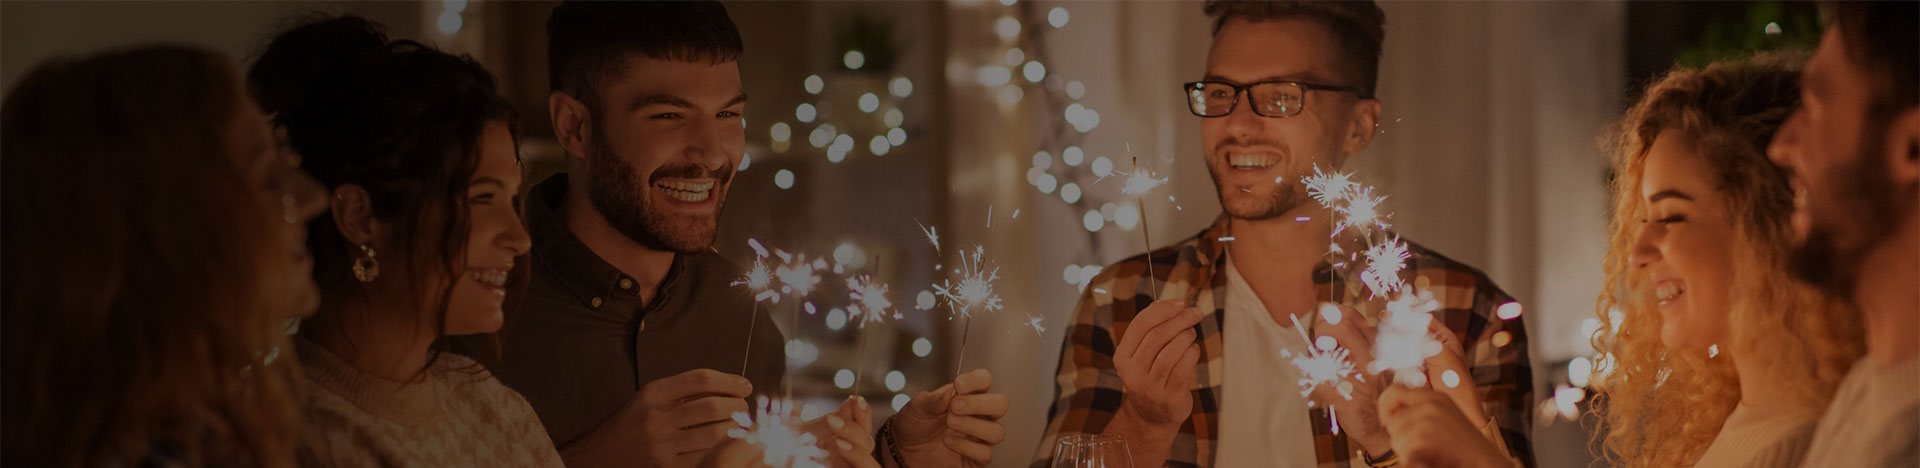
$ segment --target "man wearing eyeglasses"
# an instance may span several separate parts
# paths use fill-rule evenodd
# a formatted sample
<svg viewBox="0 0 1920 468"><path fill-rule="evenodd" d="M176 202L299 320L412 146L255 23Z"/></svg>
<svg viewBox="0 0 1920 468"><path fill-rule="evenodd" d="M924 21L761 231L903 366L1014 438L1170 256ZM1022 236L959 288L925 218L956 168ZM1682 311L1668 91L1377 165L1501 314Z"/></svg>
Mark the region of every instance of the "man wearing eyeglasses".
<svg viewBox="0 0 1920 468"><path fill-rule="evenodd" d="M1127 259L1101 271L1080 299L1062 351L1049 426L1033 466L1049 466L1056 440L1066 434L1093 433L1124 437L1134 467L1318 467L1391 466L1399 462L1391 451L1392 437L1375 417L1376 400L1390 376L1372 373L1302 396L1299 371L1290 360L1314 346L1293 326L1307 326L1317 342L1326 336L1353 353L1352 361L1363 370L1371 360L1373 324L1383 302L1340 277L1326 259L1332 227L1325 210L1307 196L1299 180L1316 168L1338 169L1373 140L1382 105L1374 95L1385 13L1373 2L1207 2L1205 9L1215 22L1204 78L1181 89L1203 129L1204 155L1224 212L1210 227L1184 242ZM1435 332L1447 345L1427 362L1430 375L1451 368L1455 379L1431 379L1486 437L1524 467L1535 465L1529 439L1531 389L1525 328L1518 316L1503 321L1494 310L1511 299L1479 271L1409 242L1411 257L1401 275L1413 290L1431 294L1438 303Z"/></svg>

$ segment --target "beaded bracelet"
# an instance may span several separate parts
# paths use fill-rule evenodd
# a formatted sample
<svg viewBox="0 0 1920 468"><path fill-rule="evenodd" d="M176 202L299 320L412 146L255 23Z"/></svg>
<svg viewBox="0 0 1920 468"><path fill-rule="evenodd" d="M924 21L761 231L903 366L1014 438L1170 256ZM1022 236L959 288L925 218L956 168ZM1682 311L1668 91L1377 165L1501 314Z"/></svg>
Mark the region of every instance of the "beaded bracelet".
<svg viewBox="0 0 1920 468"><path fill-rule="evenodd" d="M890 448L889 453L897 468L907 468L907 465L900 454L900 448L895 441L893 421L893 418L889 418L883 425L880 430L882 438L886 447ZM876 461L881 459L881 450L882 444L875 444L874 455Z"/></svg>

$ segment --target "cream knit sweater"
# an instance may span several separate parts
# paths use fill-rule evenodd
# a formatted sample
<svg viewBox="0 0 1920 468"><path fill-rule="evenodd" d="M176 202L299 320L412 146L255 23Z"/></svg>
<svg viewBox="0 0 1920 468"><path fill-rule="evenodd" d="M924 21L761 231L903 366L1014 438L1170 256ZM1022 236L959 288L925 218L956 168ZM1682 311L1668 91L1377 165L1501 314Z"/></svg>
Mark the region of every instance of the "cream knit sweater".
<svg viewBox="0 0 1920 468"><path fill-rule="evenodd" d="M1802 466L1810 468L1829 467L1920 467L1920 357L1910 357L1890 367L1867 356L1856 363L1842 382L1834 400L1821 420Z"/></svg>
<svg viewBox="0 0 1920 468"><path fill-rule="evenodd" d="M453 354L442 354L421 381L397 382L365 374L316 344L301 338L297 349L310 385L306 424L299 458L305 467L562 467L562 461L537 416L521 396L501 384L471 359Z"/></svg>
<svg viewBox="0 0 1920 468"><path fill-rule="evenodd" d="M1812 439L1812 435L1819 418L1819 410L1787 410L1752 407L1741 403L1728 417L1716 437L1693 467L1697 468L1744 467L1759 468L1793 468L1799 466Z"/></svg>

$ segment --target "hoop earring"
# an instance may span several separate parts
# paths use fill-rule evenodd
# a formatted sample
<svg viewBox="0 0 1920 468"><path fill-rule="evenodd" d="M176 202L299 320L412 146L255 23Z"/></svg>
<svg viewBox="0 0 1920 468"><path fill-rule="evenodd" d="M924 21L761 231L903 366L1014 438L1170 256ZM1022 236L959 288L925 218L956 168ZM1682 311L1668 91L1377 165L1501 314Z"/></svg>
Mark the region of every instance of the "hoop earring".
<svg viewBox="0 0 1920 468"><path fill-rule="evenodd" d="M356 279L363 283L369 283L375 280L380 274L379 265L376 251L371 248L370 244L363 244L359 246L361 250L361 254L355 258L352 267L352 271Z"/></svg>

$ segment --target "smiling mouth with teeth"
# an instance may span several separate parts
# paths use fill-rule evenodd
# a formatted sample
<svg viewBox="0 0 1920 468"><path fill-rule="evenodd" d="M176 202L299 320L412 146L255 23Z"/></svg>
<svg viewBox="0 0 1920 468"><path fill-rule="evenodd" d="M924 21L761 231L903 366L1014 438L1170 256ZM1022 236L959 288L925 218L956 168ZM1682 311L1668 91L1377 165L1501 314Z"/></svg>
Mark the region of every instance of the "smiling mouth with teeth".
<svg viewBox="0 0 1920 468"><path fill-rule="evenodd" d="M712 196L712 190L717 183L711 179L701 179L699 180L660 180L655 182L654 186L665 191L669 197L680 201L694 203L705 201Z"/></svg>
<svg viewBox="0 0 1920 468"><path fill-rule="evenodd" d="M1675 298L1683 294L1687 289L1684 283L1676 282L1666 282L1657 285L1655 289L1656 297L1663 305Z"/></svg>
<svg viewBox="0 0 1920 468"><path fill-rule="evenodd" d="M486 268L468 269L468 276L486 287L497 295L504 297L506 293L505 285L508 277L508 269Z"/></svg>
<svg viewBox="0 0 1920 468"><path fill-rule="evenodd" d="M1231 167L1235 169L1257 169L1270 167L1278 163L1279 158L1266 154L1254 153L1256 154L1238 153L1229 152L1227 159Z"/></svg>

